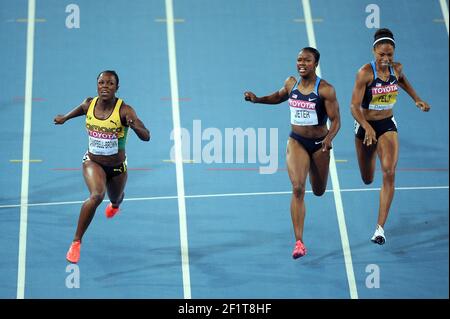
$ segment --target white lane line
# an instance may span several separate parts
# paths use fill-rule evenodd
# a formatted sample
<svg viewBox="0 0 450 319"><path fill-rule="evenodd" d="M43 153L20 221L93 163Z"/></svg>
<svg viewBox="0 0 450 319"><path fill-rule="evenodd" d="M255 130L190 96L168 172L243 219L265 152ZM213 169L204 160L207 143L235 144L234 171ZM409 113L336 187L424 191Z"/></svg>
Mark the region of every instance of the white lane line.
<svg viewBox="0 0 450 319"><path fill-rule="evenodd" d="M449 189L449 186L425 186L421 187L395 187L395 191L401 190L399 191L406 190L430 190L445 189ZM343 192L352 192L371 191L379 191L382 189L380 188L363 188L361 189L344 189L340 191Z"/></svg>
<svg viewBox="0 0 450 319"><path fill-rule="evenodd" d="M23 140L22 171L21 189L20 212L19 244L18 259L17 290L17 299L24 299L26 267L26 253L27 231L28 207L29 170L30 148L31 125L32 105L33 66L34 46L34 38L35 0L28 0L28 7L27 39L26 58L26 70L25 89L24 112Z"/></svg>
<svg viewBox="0 0 450 319"><path fill-rule="evenodd" d="M440 0L440 5L443 16L445 22L446 28L448 34L449 36L449 13L448 6L446 0Z"/></svg>
<svg viewBox="0 0 450 319"><path fill-rule="evenodd" d="M333 148L330 151L330 162L329 166L330 170L330 177L331 177L337 215L344 257L350 293L350 297L353 299L358 299L358 295L352 262L351 251L346 228L345 217L342 201L334 153ZM307 34L310 47L317 48L314 31L311 10L309 0L302 0L302 3L306 25ZM320 65L318 66L316 71L318 76L321 77ZM327 123L328 127L329 123Z"/></svg>
<svg viewBox="0 0 450 319"><path fill-rule="evenodd" d="M173 5L172 0L165 0L166 12L168 51L170 76L172 111L174 134L174 141L176 173L178 201L180 238L182 266L183 290L185 299L191 299L191 290L189 264L189 257L186 214L183 165L180 121L179 100L176 57L175 37L174 24Z"/></svg>
<svg viewBox="0 0 450 319"><path fill-rule="evenodd" d="M191 199L200 198L228 197L249 196L258 196L281 195L291 194L293 191L273 191L271 192L255 192L233 193L204 194L192 195L185 195L185 198ZM83 204L81 203L85 202L81 200L79 201L50 202L28 204L28 207L50 206ZM449 189L449 186L425 186L423 187L396 187L395 190L398 191L431 190ZM154 197L147 197L125 198L124 201L138 201L161 200L173 200L179 198L176 196L156 196ZM354 188L350 189L341 189L341 192L361 192L380 191L381 188ZM13 204L9 205L0 205L0 209L13 208L21 207L21 204ZM333 193L335 190L326 190L326 193ZM306 193L313 193L309 189ZM104 200L105 204L110 200Z"/></svg>

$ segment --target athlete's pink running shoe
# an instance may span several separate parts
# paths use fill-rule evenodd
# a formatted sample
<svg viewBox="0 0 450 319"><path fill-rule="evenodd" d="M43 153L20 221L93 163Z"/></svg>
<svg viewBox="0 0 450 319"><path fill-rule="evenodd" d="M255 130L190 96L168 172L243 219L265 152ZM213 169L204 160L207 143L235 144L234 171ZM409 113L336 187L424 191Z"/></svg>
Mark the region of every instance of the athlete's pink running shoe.
<svg viewBox="0 0 450 319"><path fill-rule="evenodd" d="M66 257L67 261L71 262L72 263L76 263L79 261L80 255L81 242L79 241L73 241L67 253Z"/></svg>
<svg viewBox="0 0 450 319"><path fill-rule="evenodd" d="M305 255L306 255L307 250L303 243L299 240L298 240L295 245L295 247L293 251L292 257L295 259L296 259Z"/></svg>
<svg viewBox="0 0 450 319"><path fill-rule="evenodd" d="M108 203L110 204L106 207L105 214L107 218L111 218L115 216L115 214L117 214L118 213L120 209L119 207L117 208L112 207L112 203Z"/></svg>

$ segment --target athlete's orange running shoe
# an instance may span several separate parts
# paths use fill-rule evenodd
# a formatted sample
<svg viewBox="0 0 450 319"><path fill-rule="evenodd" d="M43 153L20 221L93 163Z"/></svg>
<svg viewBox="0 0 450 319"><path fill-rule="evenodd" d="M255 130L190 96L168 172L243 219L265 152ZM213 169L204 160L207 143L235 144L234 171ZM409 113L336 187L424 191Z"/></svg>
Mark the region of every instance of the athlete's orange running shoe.
<svg viewBox="0 0 450 319"><path fill-rule="evenodd" d="M111 203L106 207L105 212L105 214L107 218L111 218L115 216L115 214L117 214L118 213L120 209L119 207L117 208L112 207L112 203Z"/></svg>
<svg viewBox="0 0 450 319"><path fill-rule="evenodd" d="M76 263L79 261L80 255L81 242L79 241L73 241L67 253L66 258L70 263Z"/></svg>
<svg viewBox="0 0 450 319"><path fill-rule="evenodd" d="M306 255L306 248L303 243L299 240L296 243L295 248L294 248L292 257L295 259L296 259L305 255Z"/></svg>

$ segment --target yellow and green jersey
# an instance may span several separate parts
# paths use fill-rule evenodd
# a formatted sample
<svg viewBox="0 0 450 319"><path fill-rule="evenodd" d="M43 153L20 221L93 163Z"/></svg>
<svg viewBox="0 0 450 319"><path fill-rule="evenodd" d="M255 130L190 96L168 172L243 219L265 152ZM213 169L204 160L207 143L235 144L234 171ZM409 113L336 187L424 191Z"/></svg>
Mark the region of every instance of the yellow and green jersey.
<svg viewBox="0 0 450 319"><path fill-rule="evenodd" d="M120 117L120 108L123 102L122 99L118 99L110 116L104 120L96 118L94 114L94 110L99 97L94 97L89 106L86 116L86 125L89 141L89 153L96 155L112 155L117 154L119 150L124 150L126 142L128 130L128 127L122 125Z"/></svg>

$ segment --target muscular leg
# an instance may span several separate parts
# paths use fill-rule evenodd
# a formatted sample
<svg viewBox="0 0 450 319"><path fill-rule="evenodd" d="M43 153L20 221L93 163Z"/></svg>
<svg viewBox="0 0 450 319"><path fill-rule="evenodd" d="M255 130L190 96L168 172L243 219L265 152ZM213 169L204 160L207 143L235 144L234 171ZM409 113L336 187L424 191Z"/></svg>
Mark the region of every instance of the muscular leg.
<svg viewBox="0 0 450 319"><path fill-rule="evenodd" d="M293 192L291 200L291 216L293 224L296 241L300 239L303 243L302 235L303 237L303 232L305 216L305 205L304 203L305 187L306 180L310 165L310 159L308 154L304 148L299 143L293 139L289 137L287 149L287 163L288 173L292 184Z"/></svg>
<svg viewBox="0 0 450 319"><path fill-rule="evenodd" d="M313 154L312 155L312 159L309 172L310 173L309 177L313 192L317 196L323 195L326 189L327 182L329 170L330 152L328 151L324 152L320 149Z"/></svg>
<svg viewBox="0 0 450 319"><path fill-rule="evenodd" d="M378 224L383 227L386 221L393 198L395 189L395 172L398 160L398 152L399 148L397 132L387 132L378 139L377 153L380 159L383 176L383 184L380 193L380 203L378 217Z"/></svg>
<svg viewBox="0 0 450 319"><path fill-rule="evenodd" d="M373 182L376 165L376 149L377 149L376 145L367 146L362 143L364 142L355 136L355 145L361 177L365 184L370 184Z"/></svg>
<svg viewBox="0 0 450 319"><path fill-rule="evenodd" d="M83 163L83 172L84 178L89 190L90 194L89 198L82 205L81 209L74 241L81 240L90 223L91 222L97 208L100 205L104 198L106 189L106 175L101 166L98 164L90 160L88 160Z"/></svg>
<svg viewBox="0 0 450 319"><path fill-rule="evenodd" d="M124 189L126 184L128 171L125 172L117 176L115 176L111 178L107 181L107 188L108 196L112 204L112 207L116 208L120 205L123 200L124 196Z"/></svg>

